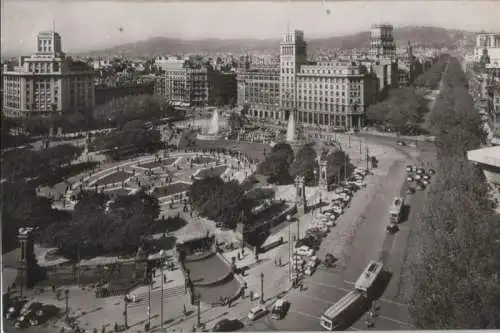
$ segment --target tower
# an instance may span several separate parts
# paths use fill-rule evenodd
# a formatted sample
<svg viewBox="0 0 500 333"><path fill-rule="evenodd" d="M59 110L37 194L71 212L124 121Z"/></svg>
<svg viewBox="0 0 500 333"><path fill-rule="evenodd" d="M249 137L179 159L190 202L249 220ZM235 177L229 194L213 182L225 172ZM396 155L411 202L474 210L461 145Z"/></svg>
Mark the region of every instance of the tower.
<svg viewBox="0 0 500 333"><path fill-rule="evenodd" d="M41 31L37 36L37 55L46 55L59 56L63 54L62 49L61 37L58 32L52 31Z"/></svg>
<svg viewBox="0 0 500 333"><path fill-rule="evenodd" d="M413 58L413 49L411 44L409 40L408 43L407 50L407 54L408 60L412 60Z"/></svg>
<svg viewBox="0 0 500 333"><path fill-rule="evenodd" d="M303 215L305 212L306 206L305 185L305 180L303 176L298 176L295 178L296 196L296 200L297 210L299 214Z"/></svg>
<svg viewBox="0 0 500 333"><path fill-rule="evenodd" d="M303 31L296 30L291 32L287 31L284 36L283 40L280 44L280 106L283 111L281 117L282 121L286 119L286 111L290 111L296 108L297 89L296 84L296 75L300 70L300 66L307 62L307 44L304 39L304 35Z"/></svg>
<svg viewBox="0 0 500 333"><path fill-rule="evenodd" d="M382 24L380 25L373 25L371 29L370 36L370 49L369 54L371 57L382 58L390 58L395 56L396 49L394 40L393 31L393 26L386 24Z"/></svg>

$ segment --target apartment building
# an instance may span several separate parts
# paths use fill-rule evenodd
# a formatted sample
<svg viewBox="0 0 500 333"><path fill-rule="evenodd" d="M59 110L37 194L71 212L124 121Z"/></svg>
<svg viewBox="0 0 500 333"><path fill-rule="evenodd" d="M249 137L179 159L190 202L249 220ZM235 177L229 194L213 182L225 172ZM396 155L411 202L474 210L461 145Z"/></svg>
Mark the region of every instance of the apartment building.
<svg viewBox="0 0 500 333"><path fill-rule="evenodd" d="M379 81L375 74L368 72L367 68L355 62L336 62L330 63L301 66L300 71L297 75L297 120L302 123L344 127L349 128L362 126L364 113L367 106L376 102L379 88Z"/></svg>
<svg viewBox="0 0 500 333"><path fill-rule="evenodd" d="M370 33L370 45L369 56L375 58L394 58L396 55L396 47L393 34L393 26L388 24L381 24L377 25L372 25Z"/></svg>
<svg viewBox="0 0 500 333"><path fill-rule="evenodd" d="M500 68L500 33L480 33L476 35L476 45L474 49L474 53L473 57L475 62L479 62L485 50L490 59L490 66L493 67Z"/></svg>
<svg viewBox="0 0 500 333"><path fill-rule="evenodd" d="M9 117L25 117L31 115L40 115L45 116L55 112L79 112L83 113L91 111L95 106L94 83L95 71L85 63L80 61L75 61L65 55L62 50L62 40L60 35L53 31L44 31L37 34L37 52L33 55L20 57L18 66L5 65L3 69L3 113Z"/></svg>
<svg viewBox="0 0 500 333"><path fill-rule="evenodd" d="M237 103L239 107L248 107L251 117L281 119L281 112L279 107L280 103L280 70L279 66L260 66L249 68L238 73L237 80L238 89L237 90Z"/></svg>

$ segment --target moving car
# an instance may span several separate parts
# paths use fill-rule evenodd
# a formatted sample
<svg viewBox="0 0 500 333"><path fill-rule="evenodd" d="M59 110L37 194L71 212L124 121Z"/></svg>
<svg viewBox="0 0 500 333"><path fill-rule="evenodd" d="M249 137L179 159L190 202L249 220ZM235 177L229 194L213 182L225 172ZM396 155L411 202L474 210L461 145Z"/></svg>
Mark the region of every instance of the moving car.
<svg viewBox="0 0 500 333"><path fill-rule="evenodd" d="M290 302L289 302L285 299L278 299L274 304L271 309L271 318L278 320L283 319L287 313L290 307Z"/></svg>
<svg viewBox="0 0 500 333"><path fill-rule="evenodd" d="M253 321L261 317L266 315L269 311L267 309L264 305L258 305L253 308L250 311L247 317L248 317L249 320Z"/></svg>
<svg viewBox="0 0 500 333"><path fill-rule="evenodd" d="M242 322L240 320L236 319L223 319L216 323L212 329L213 332L229 332L236 331L240 329L244 326Z"/></svg>

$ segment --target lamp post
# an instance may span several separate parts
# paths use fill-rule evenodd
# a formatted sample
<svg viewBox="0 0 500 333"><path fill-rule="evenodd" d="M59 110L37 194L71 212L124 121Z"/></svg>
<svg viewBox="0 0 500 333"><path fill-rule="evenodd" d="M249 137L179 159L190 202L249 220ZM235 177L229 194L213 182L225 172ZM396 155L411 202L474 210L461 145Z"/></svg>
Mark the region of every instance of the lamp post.
<svg viewBox="0 0 500 333"><path fill-rule="evenodd" d="M69 303L68 305L69 298L69 290L67 289L64 291L65 295L65 305L66 319L68 318L69 312Z"/></svg>
<svg viewBox="0 0 500 333"><path fill-rule="evenodd" d="M124 319L124 323L126 330L128 327L128 300L127 296L124 296L124 313L123 311Z"/></svg>
<svg viewBox="0 0 500 333"><path fill-rule="evenodd" d="M264 278L264 274L262 271L260 275L261 281L261 285L260 302L262 304L264 304L264 297L263 290Z"/></svg>
<svg viewBox="0 0 500 333"><path fill-rule="evenodd" d="M160 267L161 271L161 317L160 315L161 321L161 328L163 328L164 322L164 313L163 308L164 304L164 279L165 281L164 274L164 252L162 249L161 263Z"/></svg>
<svg viewBox="0 0 500 333"><path fill-rule="evenodd" d="M197 312L197 326L200 327L201 325L201 318L200 305L200 301L201 295L199 294L196 295Z"/></svg>

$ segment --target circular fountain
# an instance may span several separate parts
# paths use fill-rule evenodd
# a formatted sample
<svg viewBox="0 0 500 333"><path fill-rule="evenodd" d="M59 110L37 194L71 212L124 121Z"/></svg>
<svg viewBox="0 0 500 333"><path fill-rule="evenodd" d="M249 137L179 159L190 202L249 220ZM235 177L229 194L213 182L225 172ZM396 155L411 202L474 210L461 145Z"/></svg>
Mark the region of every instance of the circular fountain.
<svg viewBox="0 0 500 333"><path fill-rule="evenodd" d="M217 109L214 109L212 117L210 123L209 122L208 127L202 128L202 132L197 135L197 139L207 141L213 141L222 138L222 134L219 134L220 129L219 122L219 113Z"/></svg>

